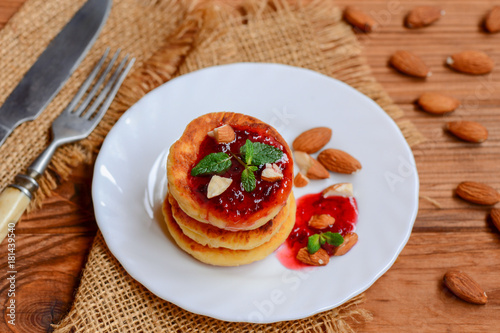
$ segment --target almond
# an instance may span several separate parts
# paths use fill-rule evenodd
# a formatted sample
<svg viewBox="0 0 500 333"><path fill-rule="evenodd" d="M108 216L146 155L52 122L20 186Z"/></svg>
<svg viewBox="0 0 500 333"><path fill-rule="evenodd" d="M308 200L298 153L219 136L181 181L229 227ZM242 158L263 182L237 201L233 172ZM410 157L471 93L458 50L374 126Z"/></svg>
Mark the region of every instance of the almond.
<svg viewBox="0 0 500 333"><path fill-rule="evenodd" d="M420 57L408 51L400 51L395 52L390 59L391 65L399 71L405 74L416 77L422 78L426 78L431 76L431 72L429 68Z"/></svg>
<svg viewBox="0 0 500 333"><path fill-rule="evenodd" d="M361 169L362 167L359 161L347 153L341 150L335 149L330 148L322 151L318 156L318 161L327 169L335 172L347 174L351 174Z"/></svg>
<svg viewBox="0 0 500 333"><path fill-rule="evenodd" d="M460 271L456 270L452 270L447 272L444 276L444 283L456 296L465 301L470 303L483 305L487 303L487 296L485 292L477 282L473 280L470 276Z"/></svg>
<svg viewBox="0 0 500 333"><path fill-rule="evenodd" d="M424 92L419 98L417 102L418 104L423 110L433 114L442 114L454 111L460 105L460 101L450 96L438 93L430 92Z"/></svg>
<svg viewBox="0 0 500 333"><path fill-rule="evenodd" d="M309 179L301 172L299 172L295 177L294 181L294 185L297 187L304 187L308 185L309 183Z"/></svg>
<svg viewBox="0 0 500 333"><path fill-rule="evenodd" d="M212 198L221 194L230 186L233 180L229 178L222 177L215 175L213 175L208 185L207 192L207 198Z"/></svg>
<svg viewBox="0 0 500 333"><path fill-rule="evenodd" d="M482 125L476 122L470 121L456 121L452 122L447 122L446 128L453 134L457 137L463 140L474 143L481 143L487 140L488 136L488 130Z"/></svg>
<svg viewBox="0 0 500 333"><path fill-rule="evenodd" d="M296 258L301 262L308 265L319 266L324 266L328 264L330 259L330 258L328 254L324 249L320 249L316 252L314 254L310 254L307 249L307 247L304 247L299 250L297 255Z"/></svg>
<svg viewBox="0 0 500 333"><path fill-rule="evenodd" d="M497 190L490 186L483 183L466 181L459 184L456 189L456 194L463 199L470 202L482 205L494 205L500 201L500 194Z"/></svg>
<svg viewBox="0 0 500 333"><path fill-rule="evenodd" d="M491 33L495 33L500 31L500 6L496 6L488 13L485 19L484 24L485 30Z"/></svg>
<svg viewBox="0 0 500 333"><path fill-rule="evenodd" d="M339 246L334 249L333 255L336 256L340 256L345 254L351 250L353 246L357 243L358 239L358 235L356 233L352 232L353 233L349 233L344 236L344 242Z"/></svg>
<svg viewBox="0 0 500 333"><path fill-rule="evenodd" d="M374 30L378 25L374 18L362 11L353 7L349 6L345 8L343 16L345 21L346 21L353 26L358 29L364 32L370 32Z"/></svg>
<svg viewBox="0 0 500 333"><path fill-rule="evenodd" d="M308 222L308 226L317 229L324 229L334 224L335 222L335 218L327 214L321 214L319 215L313 215L309 221Z"/></svg>
<svg viewBox="0 0 500 333"><path fill-rule="evenodd" d="M216 128L212 131L208 132L207 135L215 139L217 143L228 143L232 142L235 138L235 133L233 129L230 125L226 124Z"/></svg>
<svg viewBox="0 0 500 333"><path fill-rule="evenodd" d="M494 61L486 54L483 52L470 50L457 53L447 58L446 63L452 68L457 71L469 74L479 75L480 74L486 74L492 71L494 66Z"/></svg>
<svg viewBox="0 0 500 333"><path fill-rule="evenodd" d="M496 208L493 208L490 213L490 216L493 223L499 232L500 230L500 209Z"/></svg>
<svg viewBox="0 0 500 333"><path fill-rule="evenodd" d="M262 172L261 177L264 181L273 182L279 181L279 180L283 179L283 174L281 169L275 164L271 164L267 163L265 168Z"/></svg>
<svg viewBox="0 0 500 333"><path fill-rule="evenodd" d="M431 24L440 19L445 13L441 8L434 6L420 6L412 9L407 15L405 19L405 26L409 28L419 28L427 26Z"/></svg>
<svg viewBox="0 0 500 333"><path fill-rule="evenodd" d="M318 151L322 148L330 141L332 134L332 129L325 127L318 127L306 131L301 134L294 140L293 145L293 149L298 151L302 151L310 154L314 153Z"/></svg>
<svg viewBox="0 0 500 333"><path fill-rule="evenodd" d="M330 177L328 170L314 158L308 154L304 152L299 151L295 151L294 155L295 157L295 161L300 170L301 173L305 174L306 177L310 179L325 179Z"/></svg>
<svg viewBox="0 0 500 333"><path fill-rule="evenodd" d="M339 184L334 184L326 188L322 191L322 196L325 198L333 196L353 197L353 185L350 183L337 183Z"/></svg>

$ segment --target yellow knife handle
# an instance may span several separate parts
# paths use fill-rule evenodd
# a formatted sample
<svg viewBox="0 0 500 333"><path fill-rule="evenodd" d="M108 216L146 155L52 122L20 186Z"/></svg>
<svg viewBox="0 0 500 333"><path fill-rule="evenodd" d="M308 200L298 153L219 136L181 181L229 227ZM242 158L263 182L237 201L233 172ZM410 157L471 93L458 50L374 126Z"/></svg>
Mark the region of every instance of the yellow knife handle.
<svg viewBox="0 0 500 333"><path fill-rule="evenodd" d="M28 175L20 174L15 177L15 182L7 187L0 195L0 243L2 242L8 233L13 231L17 222L27 208L31 200L34 193L38 188L38 184L37 179L40 177L38 173L28 171Z"/></svg>

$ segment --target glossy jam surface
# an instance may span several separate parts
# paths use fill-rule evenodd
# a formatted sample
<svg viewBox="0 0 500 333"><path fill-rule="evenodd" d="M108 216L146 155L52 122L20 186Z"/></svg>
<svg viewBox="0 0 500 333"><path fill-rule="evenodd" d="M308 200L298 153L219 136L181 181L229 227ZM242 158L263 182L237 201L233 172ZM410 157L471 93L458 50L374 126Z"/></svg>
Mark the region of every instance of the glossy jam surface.
<svg viewBox="0 0 500 333"><path fill-rule="evenodd" d="M266 165L262 166L255 172L256 182L256 188L251 192L246 192L241 185L241 174L244 168L233 156L231 168L219 176L233 179L233 181L228 189L218 196L210 199L207 198L207 188L212 176L189 176L189 184L200 204L207 205L211 214L217 214L227 220L235 222L240 221L244 221L245 217L268 207L276 206L278 200L279 204L284 203L287 198L283 196L289 192L292 185L293 168L290 162L291 157L286 154L283 147L279 142L263 133L233 127L236 137L234 141L228 144L217 144L215 140L208 136L202 141L196 161L191 168L198 164L200 160L211 153L224 152L230 155L233 154L240 157L240 149L245 143L247 139L253 142L259 142L271 145L285 152L282 159L275 163L282 171L284 176L282 180L274 182L268 182L261 179L261 174Z"/></svg>
<svg viewBox="0 0 500 333"><path fill-rule="evenodd" d="M284 266L291 269L299 269L305 267L311 267L299 262L296 258L298 251L302 248L307 246L308 237L315 234L329 231L343 235L354 231L358 216L357 204L355 198L349 198L338 196L323 198L320 192L316 194L310 194L303 196L297 200L297 208L295 225L287 240L282 246L277 253L277 257ZM322 214L328 214L335 218L335 223L331 226L325 229L320 230L309 227L308 222L313 215L319 215ZM332 251L325 246L325 250Z"/></svg>

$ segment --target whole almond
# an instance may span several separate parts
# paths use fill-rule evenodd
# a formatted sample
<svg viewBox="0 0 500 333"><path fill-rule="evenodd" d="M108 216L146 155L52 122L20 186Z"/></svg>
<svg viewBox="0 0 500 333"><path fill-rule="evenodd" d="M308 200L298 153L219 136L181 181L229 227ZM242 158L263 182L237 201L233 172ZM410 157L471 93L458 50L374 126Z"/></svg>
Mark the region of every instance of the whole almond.
<svg viewBox="0 0 500 333"><path fill-rule="evenodd" d="M500 194L497 190L490 186L483 183L466 181L459 184L456 189L456 194L463 199L470 202L482 205L494 205L500 201Z"/></svg>
<svg viewBox="0 0 500 333"><path fill-rule="evenodd" d="M293 142L293 149L298 151L302 151L310 154L314 153L318 151L322 148L330 141L332 134L332 130L327 127L317 127L306 131L300 134Z"/></svg>
<svg viewBox="0 0 500 333"><path fill-rule="evenodd" d="M456 296L465 301L470 303L482 305L487 303L487 296L481 286L468 275L460 271L456 270L452 270L447 272L444 276L444 283Z"/></svg>
<svg viewBox="0 0 500 333"><path fill-rule="evenodd" d="M326 168L310 155L304 152L300 151L295 151L294 153L295 161L300 170L301 173L305 174L306 177L310 179L326 179L330 177L330 174Z"/></svg>
<svg viewBox="0 0 500 333"><path fill-rule="evenodd" d="M346 174L351 174L361 169L362 167L359 161L353 157L349 154L341 150L329 148L322 151L318 156L318 161L327 169L331 171Z"/></svg>
<svg viewBox="0 0 500 333"><path fill-rule="evenodd" d="M434 6L420 6L412 9L408 14L405 19L405 26L409 28L419 28L427 26L431 24L440 19L445 13L441 8Z"/></svg>
<svg viewBox="0 0 500 333"><path fill-rule="evenodd" d="M376 21L371 16L360 10L350 6L345 8L343 15L344 20L356 28L364 32L370 32L374 30L378 25Z"/></svg>
<svg viewBox="0 0 500 333"><path fill-rule="evenodd" d="M488 136L488 130L482 125L476 122L470 121L456 121L452 122L447 122L446 128L453 134L457 137L463 140L474 143L481 143L487 140Z"/></svg>
<svg viewBox="0 0 500 333"><path fill-rule="evenodd" d="M309 184L309 180L302 172L298 172L294 179L294 185L297 187L304 187L308 185Z"/></svg>
<svg viewBox="0 0 500 333"><path fill-rule="evenodd" d="M321 214L317 215L313 215L309 221L308 222L308 226L317 229L324 229L334 224L335 222L335 218L330 215L326 214Z"/></svg>
<svg viewBox="0 0 500 333"><path fill-rule="evenodd" d="M323 249L322 248L313 254L310 254L307 249L307 247L304 247L299 250L297 255L296 257L299 261L308 265L319 266L324 266L328 264L330 259L330 258L327 252Z"/></svg>
<svg viewBox="0 0 500 333"><path fill-rule="evenodd" d="M426 78L431 76L431 72L429 68L421 58L414 54L408 51L401 50L395 52L390 59L390 64L399 71L405 74L416 77L422 78Z"/></svg>
<svg viewBox="0 0 500 333"><path fill-rule="evenodd" d="M469 74L478 75L482 74L486 74L492 71L494 66L494 61L486 54L484 52L478 51L469 50L454 54L446 59L446 63L452 68L457 71Z"/></svg>
<svg viewBox="0 0 500 333"><path fill-rule="evenodd" d="M442 114L454 111L460 105L460 101L450 96L438 93L432 92L424 92L419 98L417 102L421 109L430 113L435 114Z"/></svg>
<svg viewBox="0 0 500 333"><path fill-rule="evenodd" d="M495 33L500 31L500 6L496 6L492 8L492 9L487 15L484 22L484 26L486 30L487 31L491 33Z"/></svg>
<svg viewBox="0 0 500 333"><path fill-rule="evenodd" d="M356 233L352 232L353 233L349 233L344 236L344 241L340 246L336 247L333 253L334 256L340 256L345 254L352 249L352 247L356 244L358 240L358 236Z"/></svg>
<svg viewBox="0 0 500 333"><path fill-rule="evenodd" d="M496 208L493 208L490 213L490 216L493 223L499 232L500 230L500 209Z"/></svg>

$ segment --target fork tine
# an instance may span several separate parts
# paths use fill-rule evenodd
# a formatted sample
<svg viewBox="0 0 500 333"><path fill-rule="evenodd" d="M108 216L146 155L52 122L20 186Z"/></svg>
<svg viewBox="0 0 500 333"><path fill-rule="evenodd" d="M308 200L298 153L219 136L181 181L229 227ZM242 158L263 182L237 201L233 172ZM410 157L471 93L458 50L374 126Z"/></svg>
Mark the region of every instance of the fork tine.
<svg viewBox="0 0 500 333"><path fill-rule="evenodd" d="M105 51L103 55L100 59L97 64L77 92L74 97L63 112L72 112L75 107L89 87L97 75L104 62L107 57L110 50L109 46Z"/></svg>
<svg viewBox="0 0 500 333"><path fill-rule="evenodd" d="M85 110L92 100L96 94L98 90L104 81L109 72L112 68L120 52L119 48L115 53L102 74L100 76L97 81L94 85L91 90L88 94L85 99L81 104L75 111L75 115L81 115Z"/></svg>
<svg viewBox="0 0 500 333"><path fill-rule="evenodd" d="M84 115L83 114L82 118L89 119L93 115L95 111L99 106L102 102L108 93L111 88L112 85L118 75L122 70L124 65L128 59L128 55L126 55L123 60L122 60L118 66L118 67L111 76L111 77L101 91L95 100Z"/></svg>
<svg viewBox="0 0 500 333"><path fill-rule="evenodd" d="M128 63L123 72L122 69L128 58L128 54L120 64L118 68L108 82L106 87L102 90L108 90L112 87L111 91L109 93L103 103L100 109L96 112L95 116L92 120L96 124L100 121L112 102L119 89L128 73L131 69L135 61L135 58L132 58ZM101 93L104 99L105 95L106 94ZM95 102L96 107L100 105ZM117 76L121 71L121 74L117 77Z"/></svg>

